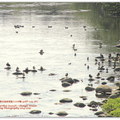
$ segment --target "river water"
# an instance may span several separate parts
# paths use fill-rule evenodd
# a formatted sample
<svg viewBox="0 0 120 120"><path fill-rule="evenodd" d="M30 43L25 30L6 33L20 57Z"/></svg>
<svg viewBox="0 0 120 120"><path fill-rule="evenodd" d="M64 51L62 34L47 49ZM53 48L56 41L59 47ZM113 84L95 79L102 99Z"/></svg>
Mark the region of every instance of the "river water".
<svg viewBox="0 0 120 120"><path fill-rule="evenodd" d="M60 111L65 111L69 114L65 117L98 117L94 115L95 112L91 111L89 107L79 108L72 105L77 102L82 102L87 105L91 100L100 101L105 99L95 97L95 91L89 92L85 91L85 88L89 82L88 79L90 73L95 77L98 72L94 59L101 53L105 55L105 56L109 53L117 52L120 50L113 47L118 43L120 35L119 34L119 18L115 18L103 16L99 13L97 13L96 8L92 9L89 5L82 5L79 3L0 3L0 89L1 93L0 96L0 100L24 100L39 101L36 103L37 107L32 109L42 110L41 114L34 115L30 114L30 110L9 110L5 109L0 111L0 117L60 117L55 114ZM14 72L17 66L22 70L29 66L31 70L34 65L37 69L42 66L47 70L43 72L32 73L26 74L25 79L16 78L12 73ZM72 86L65 88L61 86L60 79L64 77L67 72L70 77L80 80L80 82L72 85ZM63 98L70 98L74 101L71 103L59 104L59 100ZM19 93L29 91L33 93L40 93L40 95L23 96ZM4 69L5 65L8 61L11 65L12 69L8 71ZM107 74L104 72L100 74L104 77L114 74L111 71ZM13 25L23 25L23 28L15 29ZM73 51L72 46L74 44L76 45L77 51L75 52ZM82 100L79 96L87 96L87 100ZM43 49L45 53L42 55L38 54L41 49ZM95 88L101 84L101 80L100 83L92 85ZM99 44L101 42L103 43L103 47L99 49ZM50 73L55 73L55 76L49 76ZM69 92L65 92L62 90L72 90ZM53 112L53 115L49 115L48 112ZM52 92L51 89L55 89L57 91ZM112 86L114 83L107 83ZM85 30L82 26L87 26ZM89 65L89 70L87 69L87 65ZM52 28L48 28L48 26L52 26ZM87 57L89 57L89 61L87 61ZM69 29L65 29L66 26ZM71 65L67 64L71 62ZM102 110L99 107L98 110ZM76 53L76 56L73 54Z"/></svg>

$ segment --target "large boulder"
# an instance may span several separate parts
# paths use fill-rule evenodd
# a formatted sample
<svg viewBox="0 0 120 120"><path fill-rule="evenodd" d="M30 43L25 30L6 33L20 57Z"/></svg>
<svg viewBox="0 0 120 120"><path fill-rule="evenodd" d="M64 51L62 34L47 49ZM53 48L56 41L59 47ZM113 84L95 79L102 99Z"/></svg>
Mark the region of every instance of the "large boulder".
<svg viewBox="0 0 120 120"><path fill-rule="evenodd" d="M58 102L65 103L69 103L73 102L73 100L69 98L64 98L62 99Z"/></svg>
<svg viewBox="0 0 120 120"><path fill-rule="evenodd" d="M112 92L111 86L110 88L108 85L101 85L99 86L95 89L96 93L100 93L105 94L108 92Z"/></svg>
<svg viewBox="0 0 120 120"><path fill-rule="evenodd" d="M67 82L71 84L75 83L73 82L75 81L71 78L66 78L61 81L62 82Z"/></svg>

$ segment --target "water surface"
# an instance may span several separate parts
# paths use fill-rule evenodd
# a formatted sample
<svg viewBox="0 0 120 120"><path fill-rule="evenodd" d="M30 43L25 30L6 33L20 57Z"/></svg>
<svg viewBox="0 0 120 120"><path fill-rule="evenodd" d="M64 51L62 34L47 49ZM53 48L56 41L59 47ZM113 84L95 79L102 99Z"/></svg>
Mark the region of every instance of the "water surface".
<svg viewBox="0 0 120 120"><path fill-rule="evenodd" d="M82 102L86 104L86 106L91 100L100 101L104 100L96 97L94 92L89 92L85 91L85 88L89 82L88 79L88 75L91 74L95 77L98 72L97 68L93 59L101 53L105 55L109 53L113 53L119 51L119 50L112 46L118 43L119 37L119 18L105 17L95 11L96 8L88 7L92 5L84 5L73 3L0 3L0 88L1 92L0 97L1 100L37 100L38 109L42 111L42 113L38 115L31 115L29 110L0 110L0 117L16 116L17 117L59 117L55 114L51 115L47 114L50 112L56 113L60 111L65 111L69 114L65 117L98 117L94 115L95 112L89 110L89 107L79 108L75 107L73 104L77 102ZM22 70L28 67L32 69L33 66L35 66L37 70L41 66L48 69L42 73L39 70L36 74L31 73L27 74L25 79L18 79L12 74L15 70L17 66ZM63 88L59 79L64 77L66 73L69 73L69 77L75 78L83 81L66 88ZM54 104L59 102L59 100L67 97L73 99L73 103L61 104ZM40 93L40 95L33 95L26 97L20 95L20 93L26 91L30 91L33 93ZM11 64L12 68L10 71L6 71L4 68L7 62ZM74 52L72 48L72 44L76 44L77 52L76 51L77 56L74 56ZM15 30L14 25L24 25L24 28L16 29ZM106 75L105 72L101 73L104 78L114 73L111 72ZM78 96L84 96L88 96L86 101L84 101ZM45 54L41 56L39 53L40 49L44 50ZM103 47L101 50L99 47L99 42L103 42ZM58 74L55 76L48 76L49 73L53 73ZM91 67L88 71L85 65L86 64ZM98 84L94 84L93 88L94 87L96 88L101 82ZM70 92L62 92L67 89L72 91ZM56 89L55 92L48 91L52 89ZM87 30L84 30L83 26L87 26ZM87 61L87 57L91 57L89 61ZM48 26L52 26L52 28L48 28ZM65 29L66 26L69 29ZM68 65L69 62L72 65ZM114 84L108 83L110 85ZM102 108L97 108L100 110ZM31 26L35 26L34 28Z"/></svg>

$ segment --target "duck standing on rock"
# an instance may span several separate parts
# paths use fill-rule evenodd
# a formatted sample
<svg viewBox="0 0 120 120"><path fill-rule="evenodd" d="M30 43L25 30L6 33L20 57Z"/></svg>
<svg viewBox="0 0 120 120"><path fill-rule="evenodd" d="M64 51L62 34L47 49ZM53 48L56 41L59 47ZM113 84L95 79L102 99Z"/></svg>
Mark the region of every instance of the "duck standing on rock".
<svg viewBox="0 0 120 120"><path fill-rule="evenodd" d="M35 66L33 66L33 70L30 71L33 72L37 72L37 69L36 71Z"/></svg>
<svg viewBox="0 0 120 120"><path fill-rule="evenodd" d="M91 80L93 76L90 74L89 73L89 77Z"/></svg>
<svg viewBox="0 0 120 120"><path fill-rule="evenodd" d="M17 67L16 70L17 73L20 72L19 67Z"/></svg>
<svg viewBox="0 0 120 120"><path fill-rule="evenodd" d="M68 77L68 73L65 74L66 78Z"/></svg>
<svg viewBox="0 0 120 120"><path fill-rule="evenodd" d="M99 79L100 77L100 73L98 71L97 76L96 78Z"/></svg>
<svg viewBox="0 0 120 120"><path fill-rule="evenodd" d="M6 63L6 67L4 69L10 70L11 69L11 65L8 63Z"/></svg>
<svg viewBox="0 0 120 120"><path fill-rule="evenodd" d="M16 70L17 71L12 74L14 75L22 75L23 74L19 69L19 67L17 67Z"/></svg>

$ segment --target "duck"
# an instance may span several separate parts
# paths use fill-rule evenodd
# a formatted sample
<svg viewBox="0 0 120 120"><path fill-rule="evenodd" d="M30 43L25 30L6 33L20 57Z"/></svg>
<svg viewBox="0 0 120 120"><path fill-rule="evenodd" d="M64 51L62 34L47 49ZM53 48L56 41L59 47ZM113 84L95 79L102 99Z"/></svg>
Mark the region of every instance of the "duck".
<svg viewBox="0 0 120 120"><path fill-rule="evenodd" d="M83 26L83 28L86 28L86 26Z"/></svg>
<svg viewBox="0 0 120 120"><path fill-rule="evenodd" d="M19 67L17 67L16 70L17 71L12 74L14 75L22 75L23 74L19 69Z"/></svg>
<svg viewBox="0 0 120 120"><path fill-rule="evenodd" d="M49 76L53 76L57 74L54 73L50 73Z"/></svg>
<svg viewBox="0 0 120 120"><path fill-rule="evenodd" d="M99 79L100 77L100 73L98 71L97 76L96 78Z"/></svg>
<svg viewBox="0 0 120 120"><path fill-rule="evenodd" d="M89 64L87 67L88 71L89 69Z"/></svg>
<svg viewBox="0 0 120 120"><path fill-rule="evenodd" d="M75 49L75 44L74 45L73 43L72 48Z"/></svg>
<svg viewBox="0 0 120 120"><path fill-rule="evenodd" d="M41 66L40 69L37 70L43 71L47 70L45 69Z"/></svg>
<svg viewBox="0 0 120 120"><path fill-rule="evenodd" d="M66 79L68 77L68 73L66 73L65 75Z"/></svg>
<svg viewBox="0 0 120 120"><path fill-rule="evenodd" d="M26 73L27 73L31 71L31 70L28 69L28 67L24 70L22 71Z"/></svg>
<svg viewBox="0 0 120 120"><path fill-rule="evenodd" d="M32 28L35 28L35 26L32 26Z"/></svg>
<svg viewBox="0 0 120 120"><path fill-rule="evenodd" d="M48 28L52 28L52 26L48 26Z"/></svg>
<svg viewBox="0 0 120 120"><path fill-rule="evenodd" d="M4 69L10 70L11 68L11 66L7 61L6 66Z"/></svg>
<svg viewBox="0 0 120 120"><path fill-rule="evenodd" d="M87 61L89 61L89 57L87 57Z"/></svg>
<svg viewBox="0 0 120 120"><path fill-rule="evenodd" d="M93 77L90 73L89 76L89 78L92 78Z"/></svg>
<svg viewBox="0 0 120 120"><path fill-rule="evenodd" d="M74 56L76 56L76 53L74 53Z"/></svg>
<svg viewBox="0 0 120 120"><path fill-rule="evenodd" d="M16 70L16 72L20 72L19 67L17 67Z"/></svg>
<svg viewBox="0 0 120 120"><path fill-rule="evenodd" d="M37 72L37 69L36 71L35 66L33 66L33 70L30 71L33 72Z"/></svg>
<svg viewBox="0 0 120 120"><path fill-rule="evenodd" d="M41 54L39 55L43 55L44 53L45 52L41 49L39 53Z"/></svg>
<svg viewBox="0 0 120 120"><path fill-rule="evenodd" d="M68 27L65 27L65 29L68 29Z"/></svg>
<svg viewBox="0 0 120 120"><path fill-rule="evenodd" d="M78 50L74 48L73 50L76 51Z"/></svg>

